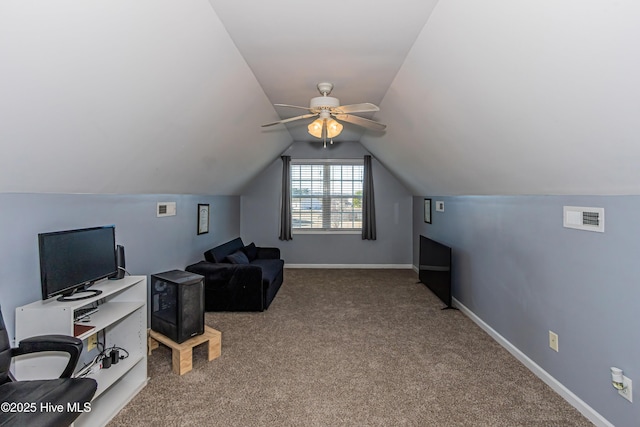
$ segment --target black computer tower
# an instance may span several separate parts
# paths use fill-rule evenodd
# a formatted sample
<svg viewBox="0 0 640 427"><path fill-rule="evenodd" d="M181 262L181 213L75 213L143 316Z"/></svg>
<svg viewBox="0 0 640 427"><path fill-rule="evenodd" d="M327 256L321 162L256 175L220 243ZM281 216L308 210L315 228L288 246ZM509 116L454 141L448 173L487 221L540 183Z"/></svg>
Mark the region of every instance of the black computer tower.
<svg viewBox="0 0 640 427"><path fill-rule="evenodd" d="M176 270L151 275L151 303L152 307L151 318L151 329L164 335L177 343L181 343L194 336L202 334L204 330L204 277L200 275Z"/></svg>

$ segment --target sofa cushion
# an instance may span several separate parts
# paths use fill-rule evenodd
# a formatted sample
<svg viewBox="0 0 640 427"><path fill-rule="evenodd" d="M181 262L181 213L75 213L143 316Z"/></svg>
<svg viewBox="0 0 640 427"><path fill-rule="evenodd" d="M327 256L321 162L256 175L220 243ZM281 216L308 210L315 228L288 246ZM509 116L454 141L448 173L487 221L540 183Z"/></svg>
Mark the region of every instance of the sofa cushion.
<svg viewBox="0 0 640 427"><path fill-rule="evenodd" d="M249 264L249 260L243 251L239 250L229 255L225 258L225 262L226 261L233 264Z"/></svg>
<svg viewBox="0 0 640 427"><path fill-rule="evenodd" d="M256 246L253 242L243 248L243 252L247 255L247 257L250 262L256 259L258 251L258 250Z"/></svg>
<svg viewBox="0 0 640 427"><path fill-rule="evenodd" d="M261 267L262 271L262 276L263 282L271 283L281 274L283 269L284 261L280 259L255 259L250 265L256 265Z"/></svg>
<svg viewBox="0 0 640 427"><path fill-rule="evenodd" d="M224 258L238 250L242 249L244 245L240 237L230 241L209 250L204 253L205 259L210 262L219 263L223 262Z"/></svg>

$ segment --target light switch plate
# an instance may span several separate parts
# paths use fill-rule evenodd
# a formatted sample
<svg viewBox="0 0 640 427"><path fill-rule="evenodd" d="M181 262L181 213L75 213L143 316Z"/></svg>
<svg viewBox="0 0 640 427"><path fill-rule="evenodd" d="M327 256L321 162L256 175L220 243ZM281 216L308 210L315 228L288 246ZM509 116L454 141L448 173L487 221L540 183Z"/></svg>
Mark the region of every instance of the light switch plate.
<svg viewBox="0 0 640 427"><path fill-rule="evenodd" d="M436 206L436 211L440 212L444 212L444 202L442 201L437 201L435 202Z"/></svg>

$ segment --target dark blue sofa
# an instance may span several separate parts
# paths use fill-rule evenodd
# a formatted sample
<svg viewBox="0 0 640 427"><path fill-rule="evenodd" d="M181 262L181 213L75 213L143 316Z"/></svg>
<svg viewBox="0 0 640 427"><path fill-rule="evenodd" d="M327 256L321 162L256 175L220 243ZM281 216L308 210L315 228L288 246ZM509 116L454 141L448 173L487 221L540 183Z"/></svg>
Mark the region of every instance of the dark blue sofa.
<svg viewBox="0 0 640 427"><path fill-rule="evenodd" d="M205 260L185 267L187 271L204 276L205 280L205 311L262 311L268 308L278 291L283 281L283 272L284 262L280 257L280 252L278 248L257 247L252 243L246 247L240 237L204 252Z"/></svg>

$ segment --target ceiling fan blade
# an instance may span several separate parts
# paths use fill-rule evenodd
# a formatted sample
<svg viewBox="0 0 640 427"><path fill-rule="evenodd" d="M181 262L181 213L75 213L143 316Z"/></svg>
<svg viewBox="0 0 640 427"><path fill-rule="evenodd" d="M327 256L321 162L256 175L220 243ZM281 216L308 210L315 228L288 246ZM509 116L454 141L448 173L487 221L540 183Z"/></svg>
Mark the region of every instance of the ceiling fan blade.
<svg viewBox="0 0 640 427"><path fill-rule="evenodd" d="M367 119L358 116L345 114L334 114L333 116L337 119L343 121L351 123L370 129L378 131L383 131L386 127L386 125Z"/></svg>
<svg viewBox="0 0 640 427"><path fill-rule="evenodd" d="M299 106L286 104L274 104L274 106L281 107L295 108L299 109L303 109L309 111L310 111L310 108L308 107Z"/></svg>
<svg viewBox="0 0 640 427"><path fill-rule="evenodd" d="M358 104L355 104L340 106L332 109L332 112L336 114L344 114L366 112L375 112L380 111L379 107L371 103L362 103Z"/></svg>
<svg viewBox="0 0 640 427"><path fill-rule="evenodd" d="M313 113L311 114L307 114L290 118L266 124L264 124L260 127L265 127L272 126L278 124L282 124L297 120L309 118L314 117L318 115L317 113Z"/></svg>

